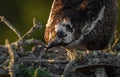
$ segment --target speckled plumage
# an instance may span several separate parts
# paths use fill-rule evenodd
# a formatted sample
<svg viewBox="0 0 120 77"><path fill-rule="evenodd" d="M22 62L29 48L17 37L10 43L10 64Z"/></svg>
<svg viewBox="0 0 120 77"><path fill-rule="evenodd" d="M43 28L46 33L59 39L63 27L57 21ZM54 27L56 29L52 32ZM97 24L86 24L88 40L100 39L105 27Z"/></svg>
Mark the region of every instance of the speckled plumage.
<svg viewBox="0 0 120 77"><path fill-rule="evenodd" d="M117 19L117 7L116 0L54 0L48 21L46 25L45 36L45 40L48 44L48 48L54 47L57 46L62 46L68 49L74 49L79 48L85 50L83 49L92 50L100 50L105 48L109 43L114 33L115 28Z"/></svg>

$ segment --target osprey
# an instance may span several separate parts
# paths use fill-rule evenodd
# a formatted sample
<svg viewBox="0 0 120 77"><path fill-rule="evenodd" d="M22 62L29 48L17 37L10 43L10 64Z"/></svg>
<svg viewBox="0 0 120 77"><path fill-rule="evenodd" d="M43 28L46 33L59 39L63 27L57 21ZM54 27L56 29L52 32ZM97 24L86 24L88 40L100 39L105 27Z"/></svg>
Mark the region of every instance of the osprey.
<svg viewBox="0 0 120 77"><path fill-rule="evenodd" d="M117 7L116 0L54 0L52 6L48 21L46 25L45 36L44 34L45 40L48 44L47 48L49 49L50 48L60 46L64 47L70 54L74 54L76 49L87 50L101 50L108 46L108 43L109 45L111 39L113 36L116 24L117 18ZM70 58L72 59L76 55L72 55L74 56Z"/></svg>

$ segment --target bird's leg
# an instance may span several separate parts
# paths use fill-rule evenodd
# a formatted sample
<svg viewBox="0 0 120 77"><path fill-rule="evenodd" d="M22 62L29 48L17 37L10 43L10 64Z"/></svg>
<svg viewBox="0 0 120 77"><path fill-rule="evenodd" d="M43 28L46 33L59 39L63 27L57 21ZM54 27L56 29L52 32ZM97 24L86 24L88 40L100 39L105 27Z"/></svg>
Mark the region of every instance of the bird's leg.
<svg viewBox="0 0 120 77"><path fill-rule="evenodd" d="M81 60L82 56L83 58L83 54L80 50L72 49L66 49L67 53L67 57L70 61L75 60ZM86 50L86 53L89 53L89 51L87 52Z"/></svg>
<svg viewBox="0 0 120 77"><path fill-rule="evenodd" d="M64 76L62 77L68 77L69 74L71 69L74 67L75 61L76 60L73 60L69 62L66 66L63 73Z"/></svg>
<svg viewBox="0 0 120 77"><path fill-rule="evenodd" d="M75 65L73 65L75 61L76 55L76 51L73 49L66 49L67 53L67 59L68 57L70 61L66 66L63 73L64 77L68 77L69 71L70 73L70 69Z"/></svg>
<svg viewBox="0 0 120 77"><path fill-rule="evenodd" d="M64 75L66 76L64 77L68 77L68 73L69 75L70 69L71 69L76 66L75 63L76 60L81 60L82 56L82 53L78 53L76 49L66 49L67 53L67 55L70 59L70 62L67 64L65 69L64 70L63 76ZM80 52L80 51L79 50L79 52Z"/></svg>
<svg viewBox="0 0 120 77"><path fill-rule="evenodd" d="M70 61L75 60L77 53L76 55L76 50L74 49L66 49L67 53L67 57L68 57Z"/></svg>

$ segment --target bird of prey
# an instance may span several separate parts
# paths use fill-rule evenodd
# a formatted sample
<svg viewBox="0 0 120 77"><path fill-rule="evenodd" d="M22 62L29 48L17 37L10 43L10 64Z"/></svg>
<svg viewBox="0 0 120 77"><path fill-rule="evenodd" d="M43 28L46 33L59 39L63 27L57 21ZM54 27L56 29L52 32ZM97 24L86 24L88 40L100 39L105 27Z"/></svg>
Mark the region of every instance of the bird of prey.
<svg viewBox="0 0 120 77"><path fill-rule="evenodd" d="M74 54L73 55L71 58L72 60L77 55L74 55L76 49L87 50L101 50L107 47L110 42L112 37L113 37L116 24L117 20L117 1L115 0L54 0L52 6L48 21L46 25L45 33L44 38L48 45L47 46L48 49L54 47L61 46L65 48L70 54Z"/></svg>

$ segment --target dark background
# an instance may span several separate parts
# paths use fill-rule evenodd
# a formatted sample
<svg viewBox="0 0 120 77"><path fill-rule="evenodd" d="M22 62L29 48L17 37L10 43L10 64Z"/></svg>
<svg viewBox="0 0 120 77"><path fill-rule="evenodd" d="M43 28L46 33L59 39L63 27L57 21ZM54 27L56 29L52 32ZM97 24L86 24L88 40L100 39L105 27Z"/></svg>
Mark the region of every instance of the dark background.
<svg viewBox="0 0 120 77"><path fill-rule="evenodd" d="M40 40L44 41L44 35L45 25L47 21L49 14L52 3L53 0L11 0L13 1L9 0L0 0L0 15L2 15L6 17L8 21L9 20L12 23L10 24L14 24L12 25L17 28L19 32L21 32L22 35L26 32L32 27L32 23L33 17L36 17L37 20L40 21L43 26L43 27L39 32L39 30L32 34L33 37L37 39L42 39ZM7 26L2 23L0 23L0 44L4 44L5 39L9 39L11 43L12 42L13 42L17 40L18 38ZM120 26L118 25L120 25L119 21L120 23L120 17L119 17L117 26L117 30L120 31ZM120 4L120 0L118 0L118 4ZM120 8L118 8L118 9L120 13Z"/></svg>

